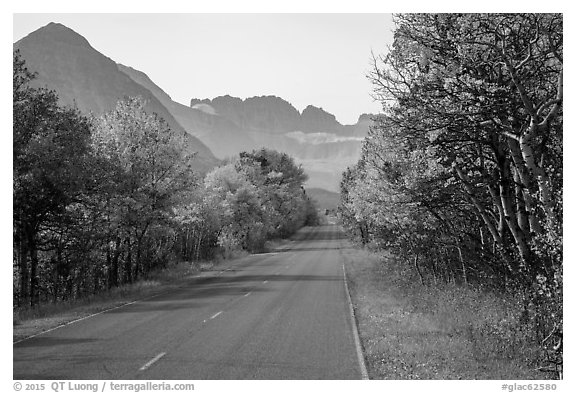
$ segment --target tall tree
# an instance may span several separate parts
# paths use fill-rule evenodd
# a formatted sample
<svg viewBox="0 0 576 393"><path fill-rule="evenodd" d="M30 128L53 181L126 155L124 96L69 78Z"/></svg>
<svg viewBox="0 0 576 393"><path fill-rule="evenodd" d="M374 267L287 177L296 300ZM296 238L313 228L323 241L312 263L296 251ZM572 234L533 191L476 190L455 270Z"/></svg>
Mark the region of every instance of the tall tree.
<svg viewBox="0 0 576 393"><path fill-rule="evenodd" d="M387 116L386 124L395 127L399 137L416 146L425 146L431 159L437 160L444 168L449 168L496 244L506 250L511 243L517 250L518 266L509 266L513 273L520 270L531 276L558 268L557 262L550 258L537 258L531 246L537 237L544 237L551 231L558 236L561 206L556 196L562 187L556 172L561 168L562 122L562 16L553 14L466 14L398 15L393 51L387 56L378 58L371 76L377 97L384 103Z"/></svg>
<svg viewBox="0 0 576 393"><path fill-rule="evenodd" d="M58 106L58 96L51 90L30 88L29 83L35 76L27 70L19 52L13 54L13 202L15 251L18 261L20 304L28 303L34 305L39 302L38 252L45 240L42 235L55 223L62 221L68 207L79 199L84 189L87 172L87 156L89 148L90 122L75 109Z"/></svg>
<svg viewBox="0 0 576 393"><path fill-rule="evenodd" d="M113 164L114 168L106 182L111 184L110 193L106 199L100 201L109 227L109 249L107 250L109 269L114 272L119 271L118 258L122 252L124 259L123 269L123 282L133 282L140 273L150 270L149 264L144 266L145 257L142 253L147 234L152 227L168 221L173 215L173 209L181 192L188 191L196 182L191 166L193 154L187 146L185 136L172 131L166 123L156 115L146 113L144 109L145 102L140 98L129 98L119 101L115 109L94 120L94 130L92 138L92 146L97 156ZM112 279L116 282L118 274L112 273Z"/></svg>
<svg viewBox="0 0 576 393"><path fill-rule="evenodd" d="M347 172L342 186L343 208L350 226L363 224L369 238L406 256L424 283L428 274L436 281L473 282L521 291L524 295L526 313L532 321L536 337L561 360L562 320L562 223L563 29L562 14L404 14L395 16L396 26L393 46L388 54L376 57L369 77L374 87L374 96L383 104L383 114L377 118L363 147L362 157L356 167Z"/></svg>

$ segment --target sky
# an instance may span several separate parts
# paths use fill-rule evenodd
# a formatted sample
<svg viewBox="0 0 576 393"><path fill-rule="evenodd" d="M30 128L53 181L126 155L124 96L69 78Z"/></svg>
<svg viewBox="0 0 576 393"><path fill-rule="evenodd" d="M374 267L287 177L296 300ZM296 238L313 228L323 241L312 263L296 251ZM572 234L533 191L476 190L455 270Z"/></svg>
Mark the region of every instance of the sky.
<svg viewBox="0 0 576 393"><path fill-rule="evenodd" d="M13 15L13 42L50 22L62 23L86 38L95 49L115 61L144 72L175 101L188 105L191 98L212 98L226 94L243 98L265 95L275 95L285 99L301 111L308 105L320 107L336 116L337 120L344 124L354 124L362 113L378 113L381 105L371 97L372 86L366 76L371 66L371 54L383 54L392 43L393 27L391 15L382 13L358 14L99 14L17 14Z"/></svg>

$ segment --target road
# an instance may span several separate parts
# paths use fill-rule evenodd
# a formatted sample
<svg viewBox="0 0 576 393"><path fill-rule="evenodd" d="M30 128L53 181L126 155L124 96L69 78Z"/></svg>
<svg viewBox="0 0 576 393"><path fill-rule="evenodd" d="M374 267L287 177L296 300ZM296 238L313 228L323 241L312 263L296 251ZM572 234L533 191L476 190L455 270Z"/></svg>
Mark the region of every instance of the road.
<svg viewBox="0 0 576 393"><path fill-rule="evenodd" d="M99 314L15 344L13 348L13 379L111 379L115 380L226 379L361 379L361 372L344 281L342 257L338 249L347 245L339 226L329 225L303 229L295 235L290 243L274 252L253 255L235 261L208 277L192 278L183 286L173 291Z"/></svg>

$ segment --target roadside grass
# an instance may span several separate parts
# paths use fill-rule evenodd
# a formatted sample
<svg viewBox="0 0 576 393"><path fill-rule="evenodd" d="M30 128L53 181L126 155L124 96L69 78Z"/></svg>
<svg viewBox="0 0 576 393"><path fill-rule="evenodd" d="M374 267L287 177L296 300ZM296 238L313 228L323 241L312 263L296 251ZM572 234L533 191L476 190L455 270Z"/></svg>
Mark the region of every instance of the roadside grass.
<svg viewBox="0 0 576 393"><path fill-rule="evenodd" d="M164 269L153 272L146 278L131 284L127 284L93 295L77 299L55 303L49 302L42 303L35 308L21 308L13 310L13 342L32 336L82 318L132 302L175 289L180 286L188 279L199 274L213 270L218 266L224 267L233 262L250 255L247 251L233 250L224 257L218 255L215 259L196 262L185 262L175 263ZM275 239L267 241L262 252L270 252L289 245L291 239Z"/></svg>
<svg viewBox="0 0 576 393"><path fill-rule="evenodd" d="M146 278L132 284L127 284L87 297L56 303L43 303L33 308L21 308L13 311L13 343L25 338L93 314L120 306L124 304L175 289L188 279L205 271L213 270L216 266L243 256L239 254L228 260L217 259L209 261L203 261L191 263L187 262L182 262L152 273Z"/></svg>
<svg viewBox="0 0 576 393"><path fill-rule="evenodd" d="M401 270L393 256L385 253L379 255L370 251L352 248L343 248L349 286L370 379L465 379L545 379L551 376L535 370L538 356L538 347L528 339L529 334L520 320L522 310L517 299L480 291L469 287L446 286L442 287L425 287L407 270Z"/></svg>

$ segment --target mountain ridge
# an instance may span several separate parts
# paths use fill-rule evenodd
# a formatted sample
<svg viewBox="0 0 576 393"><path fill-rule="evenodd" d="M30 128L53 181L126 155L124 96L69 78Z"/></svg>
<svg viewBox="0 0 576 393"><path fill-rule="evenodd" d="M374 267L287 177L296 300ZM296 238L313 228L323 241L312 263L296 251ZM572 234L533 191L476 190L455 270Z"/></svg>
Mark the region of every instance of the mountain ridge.
<svg viewBox="0 0 576 393"><path fill-rule="evenodd" d="M76 105L81 111L99 114L113 108L118 100L126 96L141 95L147 102L146 109L164 118L173 129L187 133L194 143L200 165L206 171L218 164L219 160L234 156L243 151L248 151L264 147L282 151L294 157L304 168L309 175L308 186L334 191L338 189L341 176L346 167L355 163L360 155L362 140L367 134L371 122L369 113L360 115L355 125L341 125L334 115L317 106L309 105L301 112L285 99L271 95L243 99L227 95L216 97L212 99L191 99L189 106L173 101L169 94L151 80L147 74L131 66L119 64L93 48L84 37L63 25L55 23L50 23L16 42L12 48L19 49L29 68L39 73L34 83L39 86L46 86L56 91L65 105Z"/></svg>
<svg viewBox="0 0 576 393"><path fill-rule="evenodd" d="M147 102L145 110L156 113L166 121L174 131L187 134L193 150L198 153L194 161L198 169L204 172L215 166L219 162L210 149L199 139L184 129L161 103L154 94L120 70L115 62L92 47L84 37L64 25L52 22L31 33L13 44L13 50L18 50L30 70L36 72L36 77L30 84L36 87L46 87L57 92L62 105L77 107L81 112L99 115L114 108L118 100L128 96L140 96Z"/></svg>

